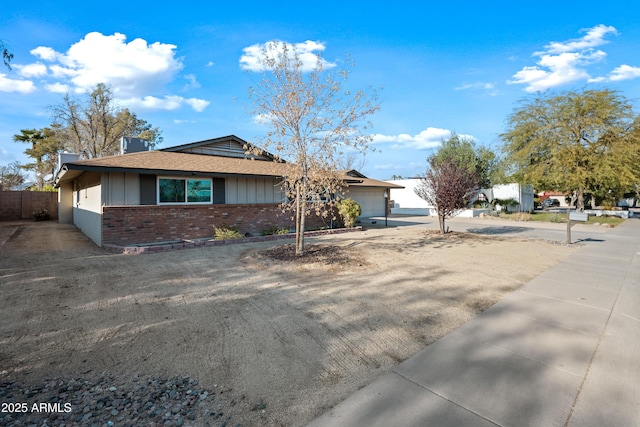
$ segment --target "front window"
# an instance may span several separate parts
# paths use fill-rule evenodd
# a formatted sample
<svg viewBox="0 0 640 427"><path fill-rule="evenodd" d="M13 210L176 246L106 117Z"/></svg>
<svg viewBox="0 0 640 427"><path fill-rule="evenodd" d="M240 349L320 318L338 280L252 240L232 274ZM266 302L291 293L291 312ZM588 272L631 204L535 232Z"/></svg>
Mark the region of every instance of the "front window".
<svg viewBox="0 0 640 427"><path fill-rule="evenodd" d="M203 204L208 204L212 203L212 186L211 179L195 179L173 178L159 178L158 183L158 191L159 195L158 199L160 204L198 203Z"/></svg>

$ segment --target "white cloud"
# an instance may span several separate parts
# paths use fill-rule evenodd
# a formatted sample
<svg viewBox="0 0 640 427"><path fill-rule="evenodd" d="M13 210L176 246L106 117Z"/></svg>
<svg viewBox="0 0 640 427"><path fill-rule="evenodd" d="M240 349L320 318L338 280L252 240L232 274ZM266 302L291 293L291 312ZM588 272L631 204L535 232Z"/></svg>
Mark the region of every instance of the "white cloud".
<svg viewBox="0 0 640 427"><path fill-rule="evenodd" d="M274 115L269 113L270 114L259 114L252 116L252 120L254 124L264 125L269 124L273 121L275 117Z"/></svg>
<svg viewBox="0 0 640 427"><path fill-rule="evenodd" d="M429 127L428 128L415 135L404 134L394 135L390 135L374 134L373 137L372 143L394 143L394 148L403 147L407 147L421 150L439 147L441 145L442 141L448 139L453 133L449 130L439 128ZM475 139L470 135L465 135L461 134L458 136L466 138Z"/></svg>
<svg viewBox="0 0 640 427"><path fill-rule="evenodd" d="M552 42L545 47L547 51L540 53L536 53L533 55L541 55L546 53L553 54L559 54L567 52L572 52L586 50L608 43L610 43L603 38L610 33L614 35L618 34L616 29L612 26L606 26L601 24L592 28L580 30L587 33L582 38L570 40L565 42Z"/></svg>
<svg viewBox="0 0 640 427"><path fill-rule="evenodd" d="M133 109L161 110L165 110L169 111L176 110L185 105L189 106L197 112L201 112L209 105L209 101L192 98L186 99L182 97L174 95L170 95L160 98L153 96L147 96L140 98L132 98L121 100L121 103Z"/></svg>
<svg viewBox="0 0 640 427"><path fill-rule="evenodd" d="M640 77L640 67L635 67L627 65L621 65L612 71L609 76L609 80L614 81L619 81L632 79Z"/></svg>
<svg viewBox="0 0 640 427"><path fill-rule="evenodd" d="M609 26L599 25L583 31L587 34L579 39L574 39L564 42L552 42L545 46L546 50L541 52L535 52L534 56L540 57L535 66L526 66L513 75L513 79L506 83L511 84L526 84L525 91L530 92L543 91L547 89L583 80L590 81L598 81L591 77L586 69L588 65L602 61L606 56L606 52L593 49L609 42L603 38L609 34L617 34L616 28Z"/></svg>
<svg viewBox="0 0 640 427"><path fill-rule="evenodd" d="M43 64L38 62L33 64L25 65L16 65L15 67L18 71L21 76L27 78L42 77L47 75L47 67Z"/></svg>
<svg viewBox="0 0 640 427"><path fill-rule="evenodd" d="M0 92L16 92L24 94L30 93L36 90L36 88L33 82L29 80L23 80L11 79L7 78L5 74L0 73Z"/></svg>
<svg viewBox="0 0 640 427"><path fill-rule="evenodd" d="M45 87L49 92L63 94L69 93L71 89L69 86L61 83L56 82L56 83L45 85Z"/></svg>
<svg viewBox="0 0 640 427"><path fill-rule="evenodd" d="M30 53L35 56L47 61L54 61L59 60L60 56L55 50L49 47L41 46L31 50Z"/></svg>
<svg viewBox="0 0 640 427"><path fill-rule="evenodd" d="M406 165L396 164L378 164L373 166L374 169L379 170L392 170L401 169L405 168Z"/></svg>
<svg viewBox="0 0 640 427"><path fill-rule="evenodd" d="M183 89L184 90L196 89L201 87L200 83L197 80L196 76L192 74L189 74L184 76L184 77L188 82Z"/></svg>
<svg viewBox="0 0 640 427"><path fill-rule="evenodd" d="M294 44L277 40L273 40L262 44L255 44L243 49L244 54L240 57L240 65L243 70L258 72L263 72L266 68L263 64L263 60L265 53L268 55L274 55L279 52L283 51L285 44L290 48L290 56L297 54L302 64L301 71L312 71L316 66L319 57L318 54L326 49L324 43L308 40L302 43L296 43ZM324 68L331 68L337 64L329 62L324 59L320 59Z"/></svg>
<svg viewBox="0 0 640 427"><path fill-rule="evenodd" d="M197 112L202 112L210 103L211 102L205 100L194 98L190 98L184 100L185 103L190 106Z"/></svg>
<svg viewBox="0 0 640 427"><path fill-rule="evenodd" d="M43 61L31 64L16 66L24 76L46 77L43 88L55 93L68 92L84 93L100 83L104 83L112 89L115 99L123 103L134 104L147 108L170 110L188 105L196 111L203 111L210 102L201 99L193 98L186 99L175 95L154 96L155 93L166 93L165 86L172 81L183 68L182 60L176 56L176 45L158 42L150 43L140 38L127 42L125 34L104 35L98 32L91 32L74 44L64 53L58 52L50 47L40 46L31 50L31 54ZM200 87L194 74L184 76L189 82L185 89L196 89Z"/></svg>
<svg viewBox="0 0 640 427"><path fill-rule="evenodd" d="M473 83L466 83L461 85L454 88L454 90L458 91L467 90L473 90L484 91L487 95L491 96L495 96L498 94L498 90L496 88L495 84L491 83L483 82L477 82Z"/></svg>
<svg viewBox="0 0 640 427"><path fill-rule="evenodd" d="M65 55L60 53L57 57L60 64L59 74L71 76L71 83L81 90L92 87L99 83L104 83L113 87L116 94L123 97L141 95L145 92L162 86L171 80L174 76L183 66L180 60L175 58L175 45L161 43L157 42L150 44L139 38L126 43L126 36L119 33L109 36L96 32L88 34L80 41L71 46Z"/></svg>

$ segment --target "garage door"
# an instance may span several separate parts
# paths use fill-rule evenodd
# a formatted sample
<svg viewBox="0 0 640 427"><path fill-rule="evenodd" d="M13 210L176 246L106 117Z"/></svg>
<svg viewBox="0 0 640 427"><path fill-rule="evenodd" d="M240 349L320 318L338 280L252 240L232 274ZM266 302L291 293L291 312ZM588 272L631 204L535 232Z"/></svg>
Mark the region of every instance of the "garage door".
<svg viewBox="0 0 640 427"><path fill-rule="evenodd" d="M385 216L385 209L384 188L350 188L346 196L355 200L360 206L362 210L361 217L366 218L376 216Z"/></svg>

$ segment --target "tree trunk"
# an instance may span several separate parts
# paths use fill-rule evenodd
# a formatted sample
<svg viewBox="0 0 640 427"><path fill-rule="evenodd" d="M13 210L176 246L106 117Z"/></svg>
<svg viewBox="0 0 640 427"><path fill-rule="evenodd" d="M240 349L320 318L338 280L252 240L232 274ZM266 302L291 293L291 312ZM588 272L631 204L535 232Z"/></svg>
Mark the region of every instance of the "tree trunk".
<svg viewBox="0 0 640 427"><path fill-rule="evenodd" d="M441 234L445 234L445 218L444 214L438 206L436 206L437 214L438 214L439 226Z"/></svg>
<svg viewBox="0 0 640 427"><path fill-rule="evenodd" d="M298 246L296 249L296 255L300 256L304 255L304 234L305 226L306 198L301 198L300 214L299 227L300 231L299 234L299 241Z"/></svg>
<svg viewBox="0 0 640 427"><path fill-rule="evenodd" d="M569 206L566 210L567 222L567 237L566 241L570 246L571 242L571 224L570 215L571 209Z"/></svg>
<svg viewBox="0 0 640 427"><path fill-rule="evenodd" d="M577 201L576 208L577 211L582 212L584 211L584 188L579 188L576 192Z"/></svg>
<svg viewBox="0 0 640 427"><path fill-rule="evenodd" d="M300 246L300 238L301 234L300 221L301 214L300 216L301 209L300 202L301 204L300 189L300 185L298 181L296 184L296 201L295 224L295 234L296 232L295 241L295 246L296 254L298 254L298 249Z"/></svg>

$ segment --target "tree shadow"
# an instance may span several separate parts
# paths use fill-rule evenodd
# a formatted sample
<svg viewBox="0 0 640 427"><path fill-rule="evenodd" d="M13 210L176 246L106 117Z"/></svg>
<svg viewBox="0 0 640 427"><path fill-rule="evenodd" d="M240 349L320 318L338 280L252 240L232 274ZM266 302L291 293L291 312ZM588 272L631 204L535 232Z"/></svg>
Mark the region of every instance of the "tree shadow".
<svg viewBox="0 0 640 427"><path fill-rule="evenodd" d="M526 227L508 226L489 226L491 227L473 228L469 228L467 231L471 233L478 234L492 235L511 234L515 234L524 232L528 230Z"/></svg>
<svg viewBox="0 0 640 427"><path fill-rule="evenodd" d="M255 255L260 250L284 243L267 242L133 256L108 254L65 226L46 233L36 225L27 228L9 245L0 262L1 309L14 326L0 325L0 366L10 367L9 376L38 380L54 375L95 376L106 370L123 377L140 371L170 376L187 374L200 380L203 385L222 384L237 403L238 420L249 425L278 423L302 425L492 305L496 300L485 295L481 286L454 278L459 266L428 263L430 251L463 247L463 239L427 241L421 232L408 241L376 235L343 236L334 240L355 251L368 244L380 251L380 260L357 266L295 266L290 268L279 262L266 262ZM492 279L503 295L514 289L523 278L497 272ZM275 414L284 414L285 420L274 420L250 409L262 398ZM21 239L41 238L42 243L28 253L29 260L21 259L28 252L17 250ZM407 254L391 266L383 264L385 255L403 249ZM35 303L44 308L34 313L28 308ZM468 244L493 239L475 237ZM494 274L494 269L482 269L483 274Z"/></svg>

